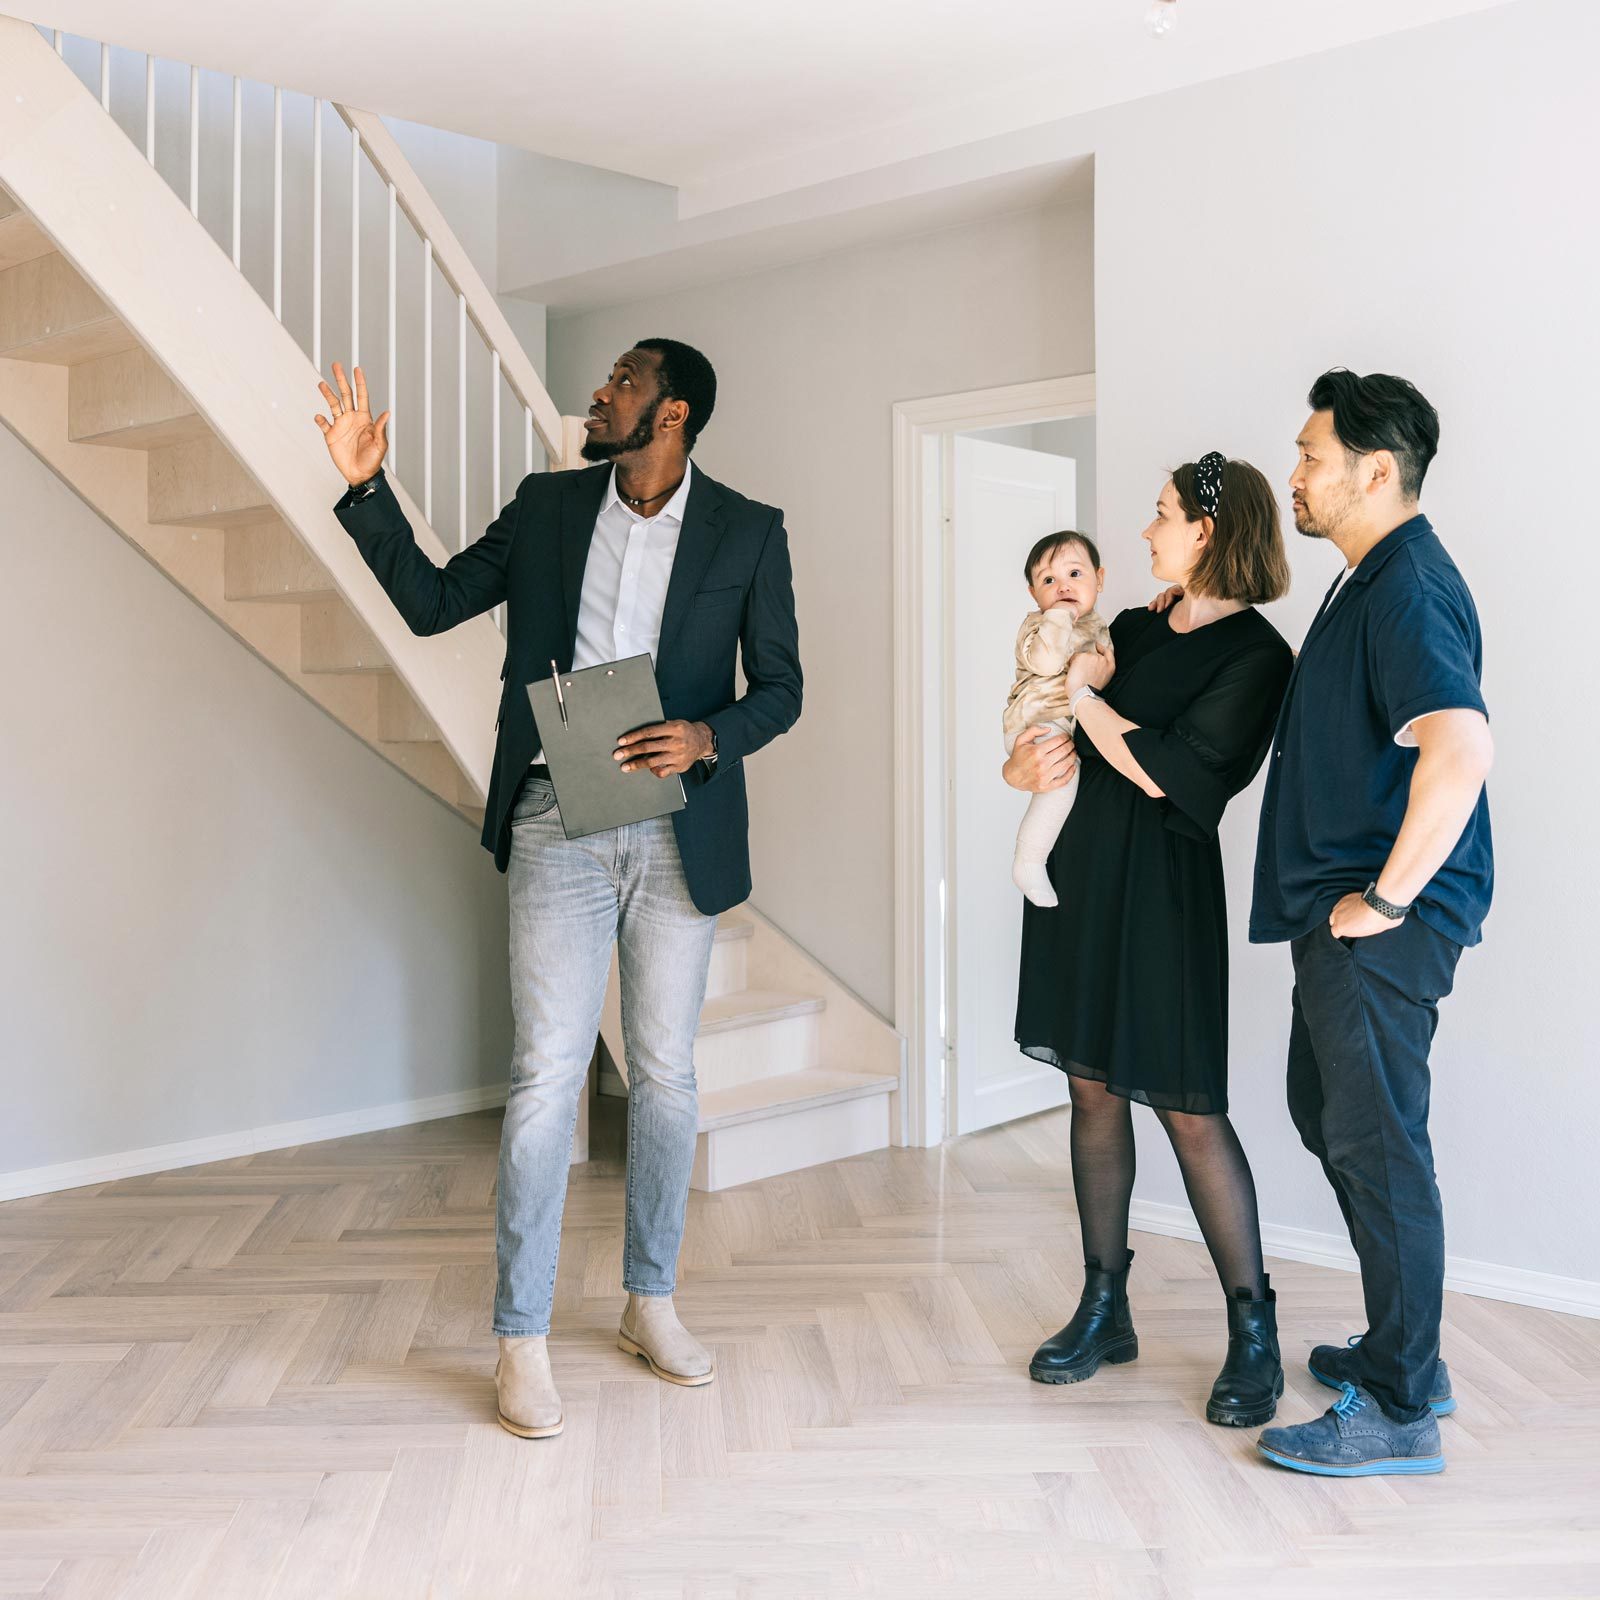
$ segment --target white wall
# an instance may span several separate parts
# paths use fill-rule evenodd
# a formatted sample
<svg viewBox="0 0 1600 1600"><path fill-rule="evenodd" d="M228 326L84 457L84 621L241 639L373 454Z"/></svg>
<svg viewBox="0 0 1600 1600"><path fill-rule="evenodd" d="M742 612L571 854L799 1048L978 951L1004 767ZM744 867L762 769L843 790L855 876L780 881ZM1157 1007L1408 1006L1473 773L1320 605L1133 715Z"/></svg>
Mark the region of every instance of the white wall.
<svg viewBox="0 0 1600 1600"><path fill-rule="evenodd" d="M886 1016L893 1011L892 655L890 406L899 400L1093 369L1090 214L1081 204L1007 217L773 270L638 304L550 322L550 388L563 412L580 411L613 358L642 336L679 337L703 349L718 369L719 407L695 452L697 463L742 492L785 509L794 560L806 691L804 715L795 730L747 763L755 823L752 836L754 903Z"/></svg>
<svg viewBox="0 0 1600 1600"><path fill-rule="evenodd" d="M758 904L881 1008L891 996L889 576L889 401L899 398L1097 368L1101 531L1115 607L1145 598L1133 545L1165 468L1214 447L1253 460L1282 484L1311 379L1335 362L1412 377L1441 409L1445 439L1424 500L1481 604L1499 765L1491 785L1500 879L1485 945L1465 957L1435 1051L1434 1137L1454 1256L1600 1281L1600 1219L1593 1204L1592 1152L1600 1135L1600 1035L1588 1004L1600 871L1592 844L1593 715L1569 687L1587 681L1592 384L1600 359L1592 280L1600 248L1591 169L1600 140L1591 64L1600 53L1600 14L1582 0L1522 0L1519 4L1041 128L1032 144L1040 162L1092 151L1096 161L1094 356L1083 320L1085 218L1028 218L787 269L551 324L553 391L570 410L603 362L639 334L666 332L701 344L720 366L724 406L701 447L708 469L788 509L797 553L809 706L799 731L752 764ZM1233 1102L1270 1222L1337 1233L1337 1211L1281 1108L1290 976L1286 949L1249 947L1244 937L1258 789L1236 801L1223 828L1233 931ZM1290 533L1295 591L1270 614L1296 645L1334 568L1334 557ZM1138 1194L1157 1203L1184 1203L1172 1158L1146 1127ZM847 795L850 814L818 832L814 808L828 794Z"/></svg>
<svg viewBox="0 0 1600 1600"><path fill-rule="evenodd" d="M13 593L27 596L0 637L0 727L5 728L0 810L0 1067L8 1092L0 1129L0 1188L5 1174L504 1083L510 1051L504 883L467 822L403 777L254 658L65 489L12 434L0 429L1 540ZM491 286L496 263L496 147L436 130L397 123L393 131ZM285 321L310 347L309 194L310 100L286 95ZM328 110L326 128L324 363L349 349L349 136ZM245 95L244 270L269 299L271 288L271 91L250 84ZM202 221L231 249L231 86L210 73L203 77ZM384 199L369 170L363 229L363 364L382 370L387 266ZM454 303L440 299L436 378L440 529L454 531ZM159 63L157 166L187 195L187 69ZM486 360L471 448L474 532L491 516ZM114 52L113 108L142 146L143 58ZM504 304L537 367L543 367L543 308L508 299ZM520 476L521 432L509 429L505 495ZM69 39L68 61L93 76L98 54ZM307 392L306 450L325 453L310 417L321 402ZM409 414L420 406L420 362L411 360Z"/></svg>
<svg viewBox="0 0 1600 1600"><path fill-rule="evenodd" d="M1452 1255L1600 1281L1600 1215L1594 1206L1594 1149L1600 1134L1600 1034L1589 1002L1600 869L1593 846L1594 712L1583 703L1564 717L1565 687L1589 678L1593 384L1600 360L1593 282L1600 230L1590 196L1600 132L1593 82L1600 14L1579 0L1531 1L1109 112L1096 142L1102 503L1111 546L1141 526L1161 469L1213 447L1253 460L1280 486L1288 475L1309 382L1329 364L1395 372L1415 380L1442 413L1443 441L1423 502L1475 591L1486 634L1485 688L1499 753L1490 791L1500 877L1484 945L1464 957L1434 1052L1433 1132ZM1290 977L1287 949L1244 944L1258 789L1235 803L1225 825L1234 961L1232 1062L1234 1105L1270 1220L1336 1232L1338 1215L1281 1107ZM1337 566L1336 553L1298 538L1290 528L1296 585L1272 619L1296 646ZM1181 1204L1173 1165L1146 1139L1141 1195ZM1117 580L1112 593L1128 603L1145 587Z"/></svg>
<svg viewBox="0 0 1600 1600"><path fill-rule="evenodd" d="M1 540L13 606L0 636L0 708L6 780L0 784L0 1083L0 1174L29 1169L504 1083L511 1049L503 883L468 823L395 771L257 660L92 513L8 432L0 428Z"/></svg>

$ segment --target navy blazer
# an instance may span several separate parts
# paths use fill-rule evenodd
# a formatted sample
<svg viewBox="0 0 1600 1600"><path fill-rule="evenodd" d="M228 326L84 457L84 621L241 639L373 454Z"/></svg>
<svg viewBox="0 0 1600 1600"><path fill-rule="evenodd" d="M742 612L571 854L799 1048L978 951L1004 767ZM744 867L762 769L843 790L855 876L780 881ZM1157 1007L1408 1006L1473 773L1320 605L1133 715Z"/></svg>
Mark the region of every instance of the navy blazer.
<svg viewBox="0 0 1600 1600"><path fill-rule="evenodd" d="M713 915L747 899L751 889L744 759L793 726L802 708L802 677L787 537L780 511L745 498L695 469L666 594L656 671L666 718L706 722L716 733L720 758L710 772L698 762L684 776L688 805L672 817L688 888L698 910ZM345 495L333 509L412 632L432 636L503 603L507 604L507 641L495 756L481 841L504 872L510 859L510 811L531 762L542 745L524 686L548 673L552 659L563 672L572 669L581 592L589 547L612 467L604 463L576 471L530 474L479 540L438 568L420 549L385 477L359 502ZM737 697L734 669L741 652L747 689Z"/></svg>

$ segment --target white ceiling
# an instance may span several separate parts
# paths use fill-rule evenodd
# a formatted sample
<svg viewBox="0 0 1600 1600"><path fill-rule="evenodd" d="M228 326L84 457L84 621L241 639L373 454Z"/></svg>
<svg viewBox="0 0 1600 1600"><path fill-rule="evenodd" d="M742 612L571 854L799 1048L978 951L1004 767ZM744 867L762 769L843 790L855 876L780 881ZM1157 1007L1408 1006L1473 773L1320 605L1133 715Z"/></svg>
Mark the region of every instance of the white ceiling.
<svg viewBox="0 0 1600 1600"><path fill-rule="evenodd" d="M678 186L685 216L750 201L1095 108L1490 7L1505 0L1179 0L1178 26L1168 38L1153 41L1141 26L1149 0L810 0L785 6L762 0L611 0L609 4L541 5L522 0L272 0L138 0L13 0L38 24L366 107L370 110Z"/></svg>

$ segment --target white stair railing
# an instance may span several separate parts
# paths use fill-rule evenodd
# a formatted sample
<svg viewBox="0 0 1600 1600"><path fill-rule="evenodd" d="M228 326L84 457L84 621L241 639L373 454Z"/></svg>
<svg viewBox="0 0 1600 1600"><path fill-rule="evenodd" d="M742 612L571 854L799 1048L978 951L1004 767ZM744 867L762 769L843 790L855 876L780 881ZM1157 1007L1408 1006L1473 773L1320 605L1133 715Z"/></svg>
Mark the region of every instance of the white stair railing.
<svg viewBox="0 0 1600 1600"><path fill-rule="evenodd" d="M304 170L285 173L284 90L272 86L270 293L259 290L285 327L285 214L299 204L309 211L309 248L299 268L308 278L310 319L297 341L322 373L324 308L324 105L331 105L349 133L349 294L348 361L352 369L361 359L363 170L370 167L386 193L387 250L384 370L387 395L398 397L401 372L421 369L420 429L391 418L389 470L421 501L425 520L434 527L434 273L455 297L455 534L454 547L464 549L473 535L468 515L469 457L469 426L469 351L490 363L487 393L479 396L492 442L485 484L493 511L502 505L502 384L522 414L522 472L534 471L537 443L541 468L571 465L573 438L498 303L393 135L378 116L334 102L311 101L311 136ZM187 204L198 219L202 209L202 161L228 164L231 193L231 260L242 273L246 191L243 80L232 76L230 147L224 155L202 135L202 78L222 77L190 64L187 73ZM90 84L85 70L93 58L75 45L70 60L62 31L50 30L56 52L97 95L102 109L114 116L112 46L98 42L97 81ZM146 160L157 167L158 88L157 57L144 55L143 149ZM421 265L420 326L408 326L399 306L400 262L407 251ZM290 193L286 178L305 180ZM385 408L374 389L374 411Z"/></svg>

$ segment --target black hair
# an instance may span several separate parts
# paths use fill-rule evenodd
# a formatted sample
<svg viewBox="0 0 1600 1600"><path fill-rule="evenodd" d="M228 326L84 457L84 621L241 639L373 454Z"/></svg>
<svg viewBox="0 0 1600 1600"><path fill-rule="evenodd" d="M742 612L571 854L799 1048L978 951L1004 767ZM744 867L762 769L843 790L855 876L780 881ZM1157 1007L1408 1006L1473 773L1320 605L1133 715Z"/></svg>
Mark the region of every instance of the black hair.
<svg viewBox="0 0 1600 1600"><path fill-rule="evenodd" d="M1335 433L1349 454L1365 454L1385 449L1394 456L1399 472L1399 486L1406 499L1417 499L1428 467L1438 450L1440 427L1437 411L1412 383L1399 377L1378 373L1361 376L1345 368L1333 368L1322 374L1310 389L1308 401L1314 411L1331 411Z"/></svg>
<svg viewBox="0 0 1600 1600"><path fill-rule="evenodd" d="M686 451L692 451L700 433L712 415L715 405L717 382L713 365L699 350L679 341L662 338L636 340L634 348L654 352L659 357L658 378L660 399L680 399L688 405L689 413L683 430Z"/></svg>
<svg viewBox="0 0 1600 1600"><path fill-rule="evenodd" d="M1100 554L1094 541L1087 534L1071 530L1062 530L1043 537L1034 545L1027 558L1024 569L1025 580L1031 588L1037 568L1058 551L1076 544L1084 549L1093 568L1098 571L1102 565Z"/></svg>

